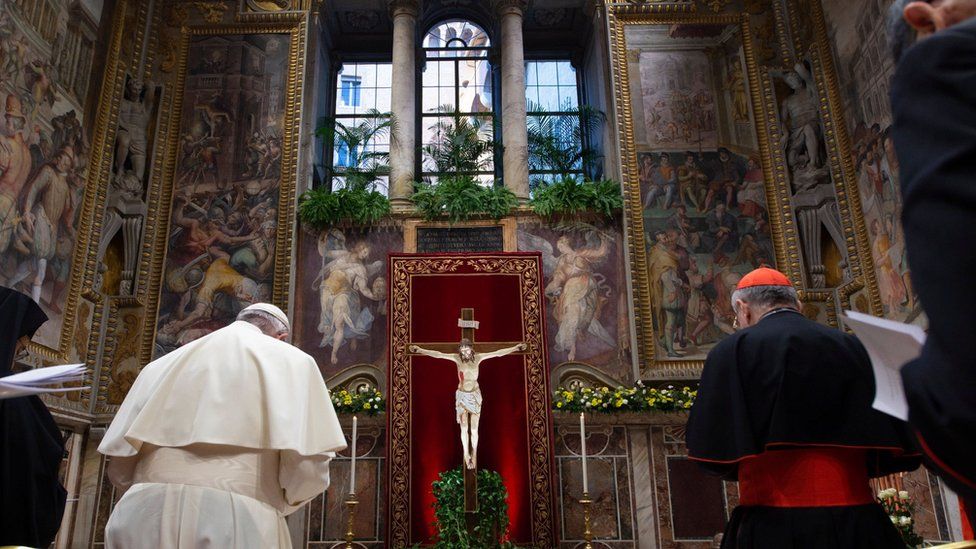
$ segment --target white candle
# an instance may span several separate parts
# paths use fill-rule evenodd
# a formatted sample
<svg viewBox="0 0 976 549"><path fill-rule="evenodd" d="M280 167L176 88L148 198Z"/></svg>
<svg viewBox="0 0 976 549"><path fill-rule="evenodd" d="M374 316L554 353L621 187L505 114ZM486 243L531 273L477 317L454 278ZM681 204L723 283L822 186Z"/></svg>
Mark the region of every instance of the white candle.
<svg viewBox="0 0 976 549"><path fill-rule="evenodd" d="M587 462L586 460L585 423L584 414L582 411L580 414L581 450L582 468L582 475L583 491L585 495L589 492L588 487Z"/></svg>
<svg viewBox="0 0 976 549"><path fill-rule="evenodd" d="M350 486L349 493L354 495L356 492L356 454L357 436L358 418L354 414L353 418L352 431L351 462Z"/></svg>

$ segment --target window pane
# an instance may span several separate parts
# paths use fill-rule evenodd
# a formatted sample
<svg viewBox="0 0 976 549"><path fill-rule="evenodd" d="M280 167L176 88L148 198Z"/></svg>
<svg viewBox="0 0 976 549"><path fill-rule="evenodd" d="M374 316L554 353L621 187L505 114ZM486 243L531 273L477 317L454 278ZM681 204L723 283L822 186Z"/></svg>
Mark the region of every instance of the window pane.
<svg viewBox="0 0 976 549"><path fill-rule="evenodd" d="M559 110L566 111L578 107L578 100L576 87L574 88L559 86Z"/></svg>
<svg viewBox="0 0 976 549"><path fill-rule="evenodd" d="M565 86L569 85L574 87L577 85L576 78L576 72L569 61L562 61L557 63L558 83L561 86Z"/></svg>
<svg viewBox="0 0 976 549"><path fill-rule="evenodd" d="M542 109L546 111L554 111L559 110L559 98L558 87L554 86L541 86L538 88L539 98L539 103Z"/></svg>
<svg viewBox="0 0 976 549"><path fill-rule="evenodd" d="M381 88L376 90L376 109L382 113L391 112L391 91L389 88L385 89Z"/></svg>
<svg viewBox="0 0 976 549"><path fill-rule="evenodd" d="M538 85L554 85L558 84L557 77L556 62L538 62Z"/></svg>
<svg viewBox="0 0 976 549"><path fill-rule="evenodd" d="M436 111L440 101L438 88L423 88L422 95L422 112L427 113Z"/></svg>
<svg viewBox="0 0 976 549"><path fill-rule="evenodd" d="M536 74L537 74L537 62L530 62L525 62L526 68L526 82L527 86L535 86L538 82Z"/></svg>
<svg viewBox="0 0 976 549"><path fill-rule="evenodd" d="M376 86L380 88L389 88L392 84L392 64L384 63L376 65L377 73Z"/></svg>

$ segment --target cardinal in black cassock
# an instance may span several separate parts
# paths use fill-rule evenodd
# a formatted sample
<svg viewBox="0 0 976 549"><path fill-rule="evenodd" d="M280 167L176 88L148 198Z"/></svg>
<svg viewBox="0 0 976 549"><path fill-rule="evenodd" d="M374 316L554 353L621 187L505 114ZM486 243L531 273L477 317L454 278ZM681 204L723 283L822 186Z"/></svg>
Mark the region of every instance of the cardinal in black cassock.
<svg viewBox="0 0 976 549"><path fill-rule="evenodd" d="M0 546L46 547L53 542L61 522L66 502L66 493L59 480L58 475L64 449L60 431L47 408L36 395L0 400ZM0 287L0 377L10 375L19 339L32 337L36 330L47 320L47 316L31 298L8 288Z"/></svg>
<svg viewBox="0 0 976 549"><path fill-rule="evenodd" d="M918 468L921 459L912 450L906 425L871 408L875 386L867 353L857 338L807 319L799 311L798 295L785 275L773 269L760 268L743 277L732 297L740 330L720 342L707 356L697 400L691 411L687 429L688 457L727 480L738 482L740 499L723 536L722 548L858 548L904 548L901 537L876 500L868 478Z"/></svg>

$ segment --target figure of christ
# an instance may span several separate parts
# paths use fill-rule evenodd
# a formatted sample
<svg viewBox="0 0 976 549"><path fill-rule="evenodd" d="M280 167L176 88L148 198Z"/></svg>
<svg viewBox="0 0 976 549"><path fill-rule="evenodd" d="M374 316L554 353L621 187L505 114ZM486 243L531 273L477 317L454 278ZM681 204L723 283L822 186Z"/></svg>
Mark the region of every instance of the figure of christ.
<svg viewBox="0 0 976 549"><path fill-rule="evenodd" d="M483 398L478 381L481 361L504 356L519 351L523 351L528 347L524 343L490 352L480 353L474 351L471 340L463 337L459 344L457 353L444 353L419 347L411 344L408 349L410 352L435 358L453 361L457 365L459 382L455 400L456 419L460 427L461 440L465 464L468 469L476 469L476 460L478 441L478 432Z"/></svg>

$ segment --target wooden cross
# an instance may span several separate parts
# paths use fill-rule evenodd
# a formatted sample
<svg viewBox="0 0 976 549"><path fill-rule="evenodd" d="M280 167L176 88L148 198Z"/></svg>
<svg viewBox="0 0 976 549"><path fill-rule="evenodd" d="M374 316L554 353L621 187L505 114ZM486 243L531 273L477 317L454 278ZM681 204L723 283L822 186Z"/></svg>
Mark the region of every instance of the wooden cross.
<svg viewBox="0 0 976 549"><path fill-rule="evenodd" d="M475 343L475 332L478 323L474 319L474 308L462 308L458 324L461 329L461 338L471 340L473 350L477 353L483 353L495 351L503 348L510 347L516 343L509 342L491 343ZM469 529L474 527L474 514L478 511L477 488L477 472L462 465L462 469L464 473L464 484L465 488L464 503ZM410 344L445 353L458 353L458 343L409 343L406 348L409 355Z"/></svg>

